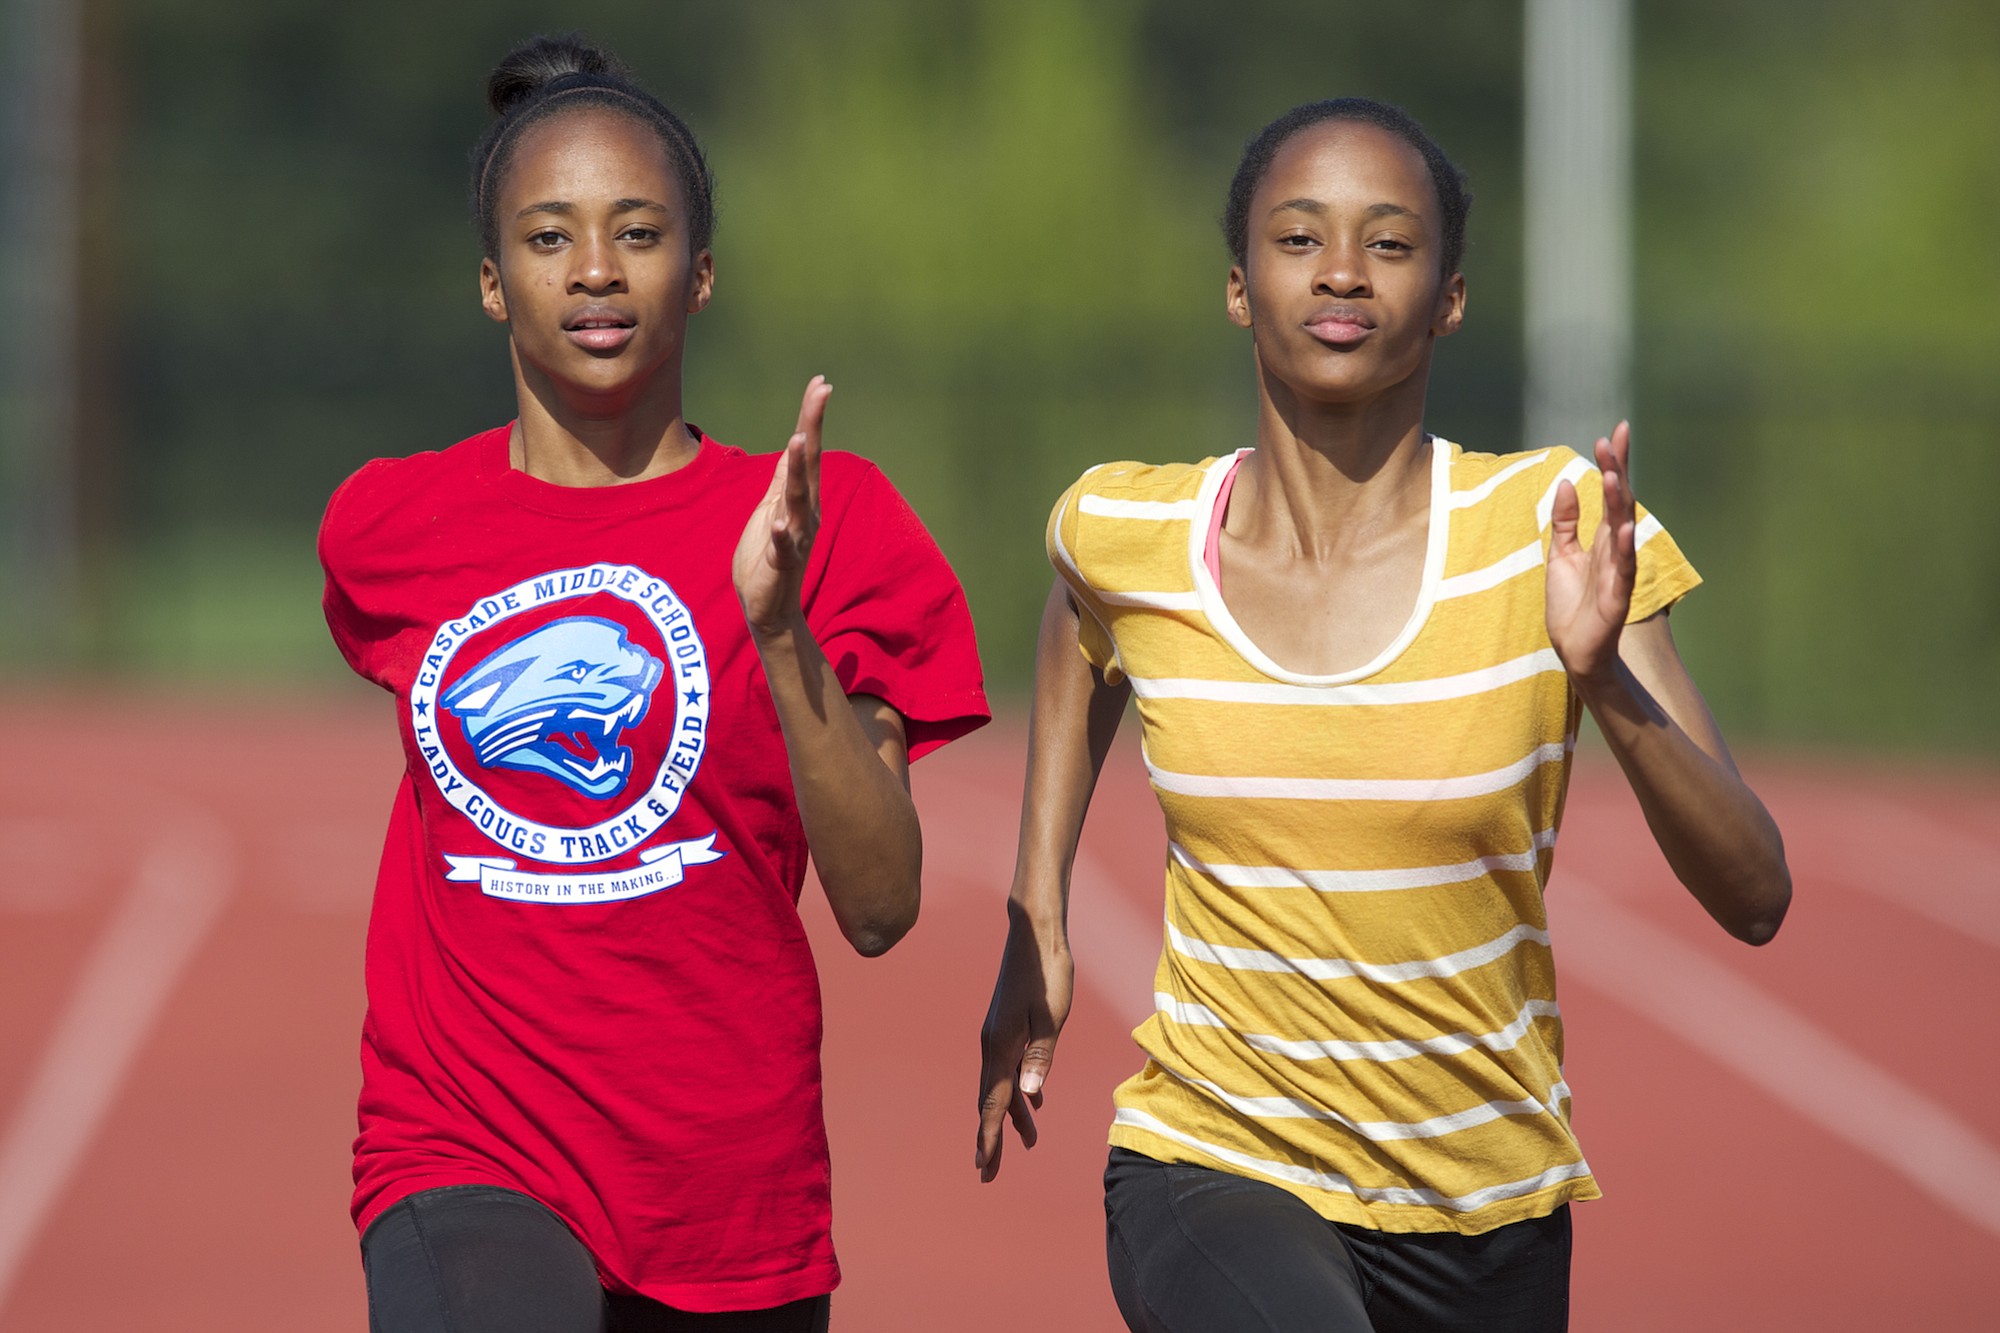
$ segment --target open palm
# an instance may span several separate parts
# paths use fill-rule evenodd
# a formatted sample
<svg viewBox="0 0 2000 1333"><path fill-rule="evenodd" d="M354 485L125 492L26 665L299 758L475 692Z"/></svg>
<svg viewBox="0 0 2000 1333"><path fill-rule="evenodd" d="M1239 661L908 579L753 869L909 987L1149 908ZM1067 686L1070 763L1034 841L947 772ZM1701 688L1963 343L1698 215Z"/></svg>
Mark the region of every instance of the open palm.
<svg viewBox="0 0 2000 1333"><path fill-rule="evenodd" d="M820 520L819 493L822 421L832 389L822 376L814 376L805 390L796 428L775 468L770 485L746 524L733 560L733 581L752 631L775 633L800 609L800 587Z"/></svg>
<svg viewBox="0 0 2000 1333"><path fill-rule="evenodd" d="M1630 431L1628 423L1620 422L1608 440L1600 437L1595 446L1596 461L1602 475L1603 520L1588 549L1579 542L1580 505L1574 486L1566 480L1558 484L1552 514L1552 537L1546 572L1546 621L1550 641L1571 677L1594 680L1611 672L1617 664L1619 640L1631 602L1636 575L1636 505L1629 482Z"/></svg>

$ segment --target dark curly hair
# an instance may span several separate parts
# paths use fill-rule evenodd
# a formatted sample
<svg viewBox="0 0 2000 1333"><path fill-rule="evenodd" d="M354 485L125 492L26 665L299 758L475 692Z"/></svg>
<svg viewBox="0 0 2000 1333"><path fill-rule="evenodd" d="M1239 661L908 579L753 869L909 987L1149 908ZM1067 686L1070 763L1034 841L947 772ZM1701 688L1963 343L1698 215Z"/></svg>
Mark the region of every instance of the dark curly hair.
<svg viewBox="0 0 2000 1333"><path fill-rule="evenodd" d="M1240 266L1246 261L1250 199L1281 147L1301 130L1326 122L1345 121L1372 125L1392 133L1417 150L1427 166L1442 212L1443 230L1441 254L1442 275L1448 276L1460 270L1466 243L1466 223L1473 198L1463 175L1414 118L1399 108L1367 98L1345 97L1299 105L1268 124L1248 142L1230 185L1221 227L1233 261Z"/></svg>
<svg viewBox="0 0 2000 1333"><path fill-rule="evenodd" d="M513 48L497 65L487 80L487 100L496 117L471 154L471 206L485 256L497 259L499 229L493 212L518 139L527 128L564 112L584 108L602 108L628 116L652 130L669 153L685 202L691 251L697 253L711 245L715 222L713 177L702 150L688 126L653 95L638 85L616 57L589 44L579 33L535 37Z"/></svg>

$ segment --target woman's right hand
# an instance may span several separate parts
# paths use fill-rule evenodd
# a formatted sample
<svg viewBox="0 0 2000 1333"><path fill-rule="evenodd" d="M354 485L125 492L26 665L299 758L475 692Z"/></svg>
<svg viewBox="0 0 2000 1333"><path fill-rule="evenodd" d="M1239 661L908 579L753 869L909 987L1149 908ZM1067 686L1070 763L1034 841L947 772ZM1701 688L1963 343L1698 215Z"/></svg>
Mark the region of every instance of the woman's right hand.
<svg viewBox="0 0 2000 1333"><path fill-rule="evenodd" d="M1068 1015L1072 998L1073 962L1060 926L1038 930L1018 904L1009 902L1010 927L995 988L981 1034L982 1064L979 1101L980 1116L975 1163L983 1183L994 1179L1000 1168L1006 1120L1011 1119L1025 1149L1034 1147L1039 1134L1032 1114L1042 1106L1046 1081L1052 1067L1057 1040Z"/></svg>
<svg viewBox="0 0 2000 1333"><path fill-rule="evenodd" d="M983 1181L991 1181L999 1170L1005 1120L1012 1119L1025 1148L1038 1139L1033 1112L1041 1107L1057 1039L1069 1013L1073 991L1073 967L1066 932L1069 875L1090 798L1131 693L1129 683L1108 684L1079 651L1079 614L1060 579L1051 589L1040 631L1019 845L1008 905L1009 929L998 978L981 1035L982 1059L976 1165Z"/></svg>

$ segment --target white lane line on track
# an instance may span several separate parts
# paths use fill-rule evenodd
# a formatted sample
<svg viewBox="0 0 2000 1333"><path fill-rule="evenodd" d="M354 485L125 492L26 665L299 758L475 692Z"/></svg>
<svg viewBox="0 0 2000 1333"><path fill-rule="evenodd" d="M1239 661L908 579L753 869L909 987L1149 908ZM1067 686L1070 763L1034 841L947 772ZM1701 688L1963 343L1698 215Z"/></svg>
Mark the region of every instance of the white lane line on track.
<svg viewBox="0 0 2000 1333"><path fill-rule="evenodd" d="M1140 911L1106 866L1089 850L1089 825L1072 867L1068 930L1079 984L1088 989L1120 1020L1135 1027L1153 1013L1153 979L1164 936L1163 920ZM957 887L990 887L996 909L1003 905L1015 863L1017 800L954 774L941 774L915 789L928 834L925 845L926 887L949 880ZM1164 884L1165 842L1162 834L1156 860L1146 867L1156 886ZM996 912L991 962L997 967L1005 922ZM1164 887L1155 887L1152 899L1163 904Z"/></svg>
<svg viewBox="0 0 2000 1333"><path fill-rule="evenodd" d="M1577 980L1670 1032L1840 1140L1886 1166L1929 1198L1994 1236L2000 1236L2000 1152L1957 1115L1870 1061L1777 998L1712 958L1612 901L1606 893L1570 875L1561 875L1550 901L1558 976Z"/></svg>
<svg viewBox="0 0 2000 1333"><path fill-rule="evenodd" d="M1984 944L2000 948L2000 848L1986 844L1929 815L1895 801L1871 797L1854 797L1842 802L1843 815L1826 857L1819 846L1801 845L1794 854L1801 872L1863 891Z"/></svg>
<svg viewBox="0 0 2000 1333"><path fill-rule="evenodd" d="M0 1310L43 1224L113 1104L127 1072L184 971L215 924L228 895L234 866L223 826L204 814L187 814L146 847L131 886L89 955L0 1145Z"/></svg>

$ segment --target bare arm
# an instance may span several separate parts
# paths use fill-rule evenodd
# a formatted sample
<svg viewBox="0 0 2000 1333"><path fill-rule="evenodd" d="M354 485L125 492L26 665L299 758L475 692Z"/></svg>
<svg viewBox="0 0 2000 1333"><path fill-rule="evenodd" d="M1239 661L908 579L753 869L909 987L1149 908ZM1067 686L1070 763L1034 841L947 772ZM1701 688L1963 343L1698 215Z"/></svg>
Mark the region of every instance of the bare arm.
<svg viewBox="0 0 2000 1333"><path fill-rule="evenodd" d="M1110 685L1078 652L1079 614L1059 579L1046 604L1039 637L1028 761L1014 876L1008 904L1009 931L994 992L981 1035L982 1060L976 1166L987 1182L999 1172L1005 1120L1011 1118L1025 1147L1038 1139L1032 1111L1040 1107L1057 1040L1072 1001L1073 967L1065 928L1070 874L1088 803L1130 695L1129 685Z"/></svg>
<svg viewBox="0 0 2000 1333"><path fill-rule="evenodd" d="M1776 934L1790 901L1790 880L1779 830L1759 799L1740 777L1712 715L1680 659L1664 613L1625 628L1616 671L1604 679L1577 683L1581 694L1637 796L1652 833L1675 874L1716 921L1736 937L1757 946Z"/></svg>
<svg viewBox="0 0 2000 1333"><path fill-rule="evenodd" d="M733 563L735 582L779 718L802 822L818 874L841 931L858 952L871 957L887 951L912 927L919 912L921 834L908 783L907 746L902 717L879 697L845 694L806 622L798 591L819 521L820 428L830 387L817 377L807 388L798 423L765 496L746 526Z"/></svg>
<svg viewBox="0 0 2000 1333"><path fill-rule="evenodd" d="M1623 424L1596 448L1603 479L1604 519L1588 552L1577 541L1579 505L1573 488L1564 482L1556 499L1548 576L1550 639L1636 794L1654 837L1678 878L1718 923L1738 939L1761 945L1775 936L1790 903L1791 883L1778 828L1761 802L1741 778L1713 717L1677 654L1664 612L1626 627L1636 569L1636 508L1629 485L1629 429Z"/></svg>

